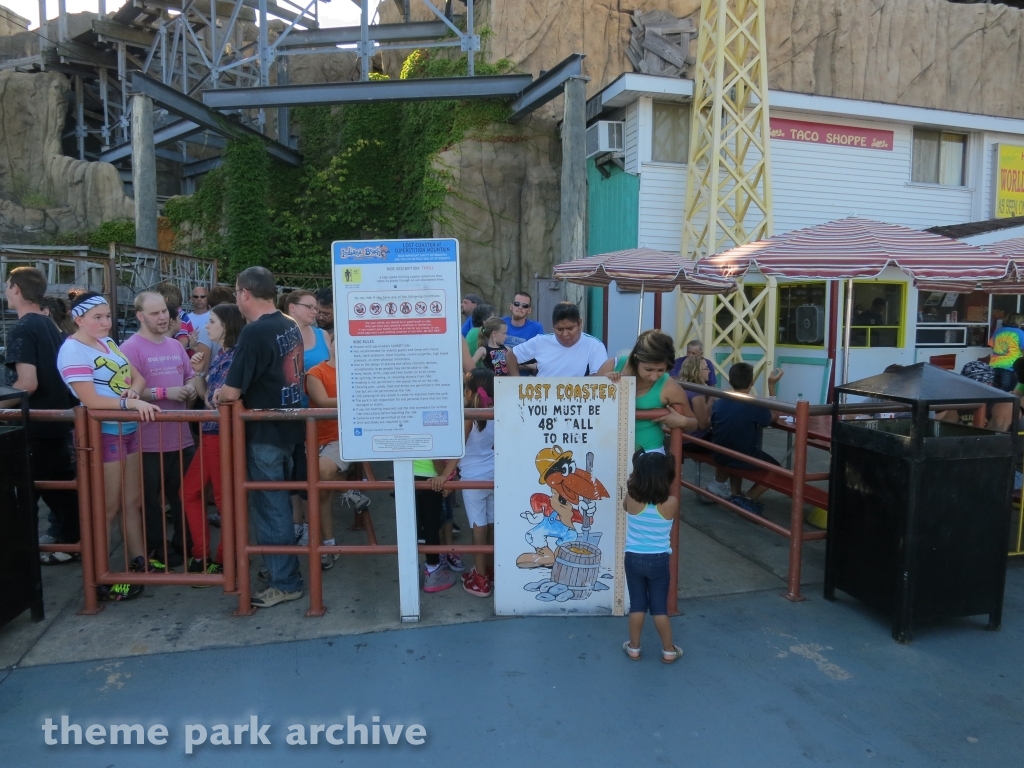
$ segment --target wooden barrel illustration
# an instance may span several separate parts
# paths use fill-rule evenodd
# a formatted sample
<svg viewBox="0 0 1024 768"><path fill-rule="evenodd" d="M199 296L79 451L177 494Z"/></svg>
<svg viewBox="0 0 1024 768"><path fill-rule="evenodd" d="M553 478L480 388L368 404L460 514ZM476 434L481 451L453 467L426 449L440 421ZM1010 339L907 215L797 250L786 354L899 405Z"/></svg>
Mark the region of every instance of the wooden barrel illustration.
<svg viewBox="0 0 1024 768"><path fill-rule="evenodd" d="M573 599L585 599L590 596L599 573L602 556L601 550L594 544L574 540L561 545L557 548L551 577L552 581L569 587L573 593Z"/></svg>

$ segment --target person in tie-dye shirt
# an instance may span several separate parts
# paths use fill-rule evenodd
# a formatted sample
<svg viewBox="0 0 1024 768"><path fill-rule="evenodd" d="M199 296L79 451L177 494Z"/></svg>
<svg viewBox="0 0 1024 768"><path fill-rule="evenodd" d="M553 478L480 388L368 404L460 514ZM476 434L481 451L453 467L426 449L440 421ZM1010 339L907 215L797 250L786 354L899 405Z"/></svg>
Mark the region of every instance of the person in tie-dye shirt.
<svg viewBox="0 0 1024 768"><path fill-rule="evenodd" d="M993 336L989 345L992 350L989 363L995 375L994 386L1003 391L1012 391L1018 382L1013 368L1015 361L1024 355L1024 332L1020 327L1024 321L1024 315L1013 313L1004 318L1002 325Z"/></svg>

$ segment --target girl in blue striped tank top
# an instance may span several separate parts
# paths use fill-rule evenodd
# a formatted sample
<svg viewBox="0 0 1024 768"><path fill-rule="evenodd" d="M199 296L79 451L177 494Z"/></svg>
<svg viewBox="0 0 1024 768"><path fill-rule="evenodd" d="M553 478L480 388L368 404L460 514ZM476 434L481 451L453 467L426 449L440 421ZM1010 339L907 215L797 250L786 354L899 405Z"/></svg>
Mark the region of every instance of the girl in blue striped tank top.
<svg viewBox="0 0 1024 768"><path fill-rule="evenodd" d="M640 640L646 614L650 612L662 644L662 662L669 664L675 662L684 652L674 644L671 625L666 611L670 572L670 532L678 514L680 500L670 494L675 472L675 460L672 455L658 452L646 452L641 448L633 455L633 471L627 482L627 495L623 503L627 516L627 531L624 560L625 576L630 599L629 638L622 647L631 659L638 660L641 654Z"/></svg>

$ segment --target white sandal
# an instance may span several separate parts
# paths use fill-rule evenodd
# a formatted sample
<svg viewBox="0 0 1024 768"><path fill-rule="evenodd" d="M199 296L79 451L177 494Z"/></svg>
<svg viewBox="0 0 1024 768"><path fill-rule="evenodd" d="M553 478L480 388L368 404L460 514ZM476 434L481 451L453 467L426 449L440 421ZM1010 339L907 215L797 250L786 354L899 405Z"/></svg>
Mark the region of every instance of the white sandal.
<svg viewBox="0 0 1024 768"><path fill-rule="evenodd" d="M641 656L641 648L634 648L630 647L628 640L623 643L623 648L624 652L628 655L630 659L635 660L639 660Z"/></svg>
<svg viewBox="0 0 1024 768"><path fill-rule="evenodd" d="M675 644L672 651L668 651L662 650L663 659L661 660L666 664L671 664L683 656L683 650Z"/></svg>

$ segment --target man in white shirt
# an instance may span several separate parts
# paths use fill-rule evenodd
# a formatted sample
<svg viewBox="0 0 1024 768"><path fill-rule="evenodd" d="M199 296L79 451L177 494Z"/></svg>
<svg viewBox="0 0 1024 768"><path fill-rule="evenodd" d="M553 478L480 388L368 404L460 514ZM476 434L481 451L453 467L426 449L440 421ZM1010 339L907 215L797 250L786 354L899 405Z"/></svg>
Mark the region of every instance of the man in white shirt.
<svg viewBox="0 0 1024 768"><path fill-rule="evenodd" d="M196 285L193 289L191 293L192 310L189 316L193 324L194 330L198 332L204 328L209 317L208 291L206 287L201 285Z"/></svg>
<svg viewBox="0 0 1024 768"><path fill-rule="evenodd" d="M536 361L538 376L587 376L595 373L609 358L604 344L596 338L582 332L582 321L578 307L570 302L560 302L555 306L552 316L553 334L538 335L514 347L507 355L510 375L519 376L519 362Z"/></svg>

